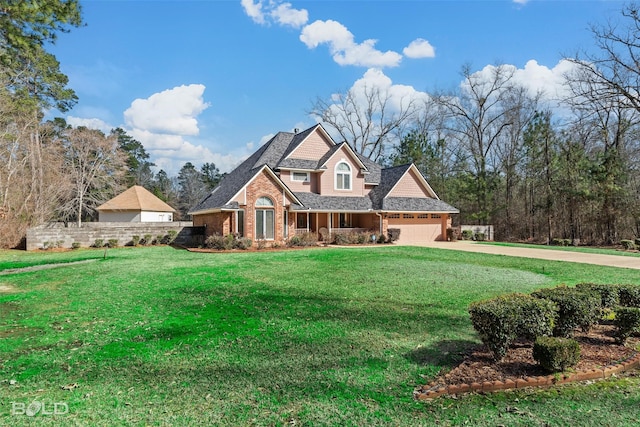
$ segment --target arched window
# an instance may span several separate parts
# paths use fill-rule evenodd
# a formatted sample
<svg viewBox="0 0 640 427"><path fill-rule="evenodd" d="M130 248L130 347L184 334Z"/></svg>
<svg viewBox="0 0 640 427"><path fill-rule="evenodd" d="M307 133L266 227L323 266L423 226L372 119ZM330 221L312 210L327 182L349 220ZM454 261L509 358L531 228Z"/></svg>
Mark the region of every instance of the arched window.
<svg viewBox="0 0 640 427"><path fill-rule="evenodd" d="M336 165L335 170L335 188L339 190L351 190L351 168L346 162L342 161Z"/></svg>
<svg viewBox="0 0 640 427"><path fill-rule="evenodd" d="M275 218L274 203L269 197L261 197L256 200L255 221L256 227L255 238L260 239L273 240L275 237Z"/></svg>

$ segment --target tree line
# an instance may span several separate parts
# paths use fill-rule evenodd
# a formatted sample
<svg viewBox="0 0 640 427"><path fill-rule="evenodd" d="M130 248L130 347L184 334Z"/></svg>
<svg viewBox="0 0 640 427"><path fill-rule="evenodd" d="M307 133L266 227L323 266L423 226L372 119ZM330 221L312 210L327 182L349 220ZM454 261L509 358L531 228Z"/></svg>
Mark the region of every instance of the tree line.
<svg viewBox="0 0 640 427"><path fill-rule="evenodd" d="M595 49L565 57L574 67L565 77L566 94L551 107L541 93L533 94L515 79L516 67L499 64L474 73L469 65L462 68L462 83L456 91L431 93L421 97L396 97L379 87L366 87L314 101L309 112L365 156L386 166L414 162L442 199L460 208L459 223L495 224L497 238L549 242L560 237L576 243L610 244L640 236L640 73L640 18L638 5L631 3L622 8L618 21L591 26ZM108 134L82 127L72 128L63 119L44 120L44 111L67 112L78 101L55 57L46 50L60 34L83 24L78 0L29 0L0 4L0 220L0 246L13 247L21 240L27 227L50 221L79 222L95 218L95 207L134 183L145 187L180 211L180 218L223 177L214 164L208 162L199 168L187 162L175 178L161 170L157 172L142 144L118 128Z"/></svg>
<svg viewBox="0 0 640 427"><path fill-rule="evenodd" d="M517 80L515 67L503 64L487 67L481 72L473 72L468 65L462 68L462 83L456 91L431 93L419 98L415 96L395 97L388 91L373 87L354 88L326 99L318 97L312 104L309 112L328 125L360 154L388 166L414 162L441 198L460 209L459 222L465 224L494 224L497 239L552 243L557 238L577 244L613 244L640 237L640 8L632 3L622 9L619 20L591 26L596 53L579 52L564 59L573 66L564 76L565 94L551 104L543 93L533 93Z"/></svg>

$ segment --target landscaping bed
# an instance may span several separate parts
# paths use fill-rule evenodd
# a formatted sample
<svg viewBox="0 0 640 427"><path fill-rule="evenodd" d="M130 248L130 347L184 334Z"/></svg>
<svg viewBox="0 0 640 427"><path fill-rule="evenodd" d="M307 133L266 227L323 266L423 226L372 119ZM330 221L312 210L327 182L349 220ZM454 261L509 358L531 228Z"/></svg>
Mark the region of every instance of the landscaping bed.
<svg viewBox="0 0 640 427"><path fill-rule="evenodd" d="M549 374L537 364L532 355L533 343L521 341L516 343L509 348L505 357L499 362L493 361L493 354L483 345L476 347L461 355L463 359L461 363L449 371L441 375L431 383L419 389L418 392L436 389L452 385L469 384L496 381L504 382L508 380L514 381L528 377L544 376ZM640 338L629 338L626 345L617 344L614 335L615 327L607 324L595 325L589 332L576 332L574 338L580 344L580 360L577 366L571 370L576 372L602 368L625 360L633 356L638 352L634 349L640 344Z"/></svg>

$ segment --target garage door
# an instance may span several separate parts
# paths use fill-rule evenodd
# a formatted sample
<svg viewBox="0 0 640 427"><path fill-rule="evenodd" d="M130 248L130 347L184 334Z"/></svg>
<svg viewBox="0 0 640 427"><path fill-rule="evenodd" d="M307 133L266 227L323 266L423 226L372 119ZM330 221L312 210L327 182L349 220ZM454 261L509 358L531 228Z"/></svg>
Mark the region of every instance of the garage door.
<svg viewBox="0 0 640 427"><path fill-rule="evenodd" d="M400 218L390 219L388 221L388 228L395 228L400 229L400 235L397 244L411 245L412 244L421 244L439 239L441 235L441 226L440 222L434 223L436 221L423 220L407 218L408 219Z"/></svg>

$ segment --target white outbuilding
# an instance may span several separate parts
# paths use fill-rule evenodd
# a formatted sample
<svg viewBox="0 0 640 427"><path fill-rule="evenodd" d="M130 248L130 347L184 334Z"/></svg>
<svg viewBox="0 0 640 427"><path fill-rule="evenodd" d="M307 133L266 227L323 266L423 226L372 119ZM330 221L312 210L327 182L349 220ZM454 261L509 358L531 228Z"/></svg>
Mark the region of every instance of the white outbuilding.
<svg viewBox="0 0 640 427"><path fill-rule="evenodd" d="M99 213L99 222L131 222L135 223L146 222L172 222L174 217L175 209L157 197L142 186L135 185L101 205L97 209Z"/></svg>

